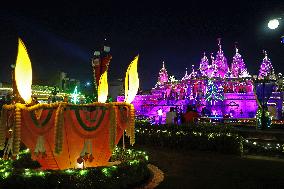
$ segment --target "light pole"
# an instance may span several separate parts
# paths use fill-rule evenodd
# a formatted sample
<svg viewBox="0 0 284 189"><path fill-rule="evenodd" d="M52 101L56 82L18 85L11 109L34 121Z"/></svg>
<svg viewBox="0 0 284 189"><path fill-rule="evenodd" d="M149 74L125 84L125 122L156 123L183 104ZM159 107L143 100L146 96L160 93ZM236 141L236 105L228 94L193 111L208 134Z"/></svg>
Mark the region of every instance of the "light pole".
<svg viewBox="0 0 284 189"><path fill-rule="evenodd" d="M254 77L254 82L255 92L257 99L259 107L261 111L259 115L257 115L257 117L259 116L259 123L257 123L259 128L263 130L270 126L271 122L269 120L268 114L267 116L266 113L268 110L267 104L269 99L272 94L275 84L275 80L270 79L267 77L265 77L262 79L257 78L257 77L258 76Z"/></svg>

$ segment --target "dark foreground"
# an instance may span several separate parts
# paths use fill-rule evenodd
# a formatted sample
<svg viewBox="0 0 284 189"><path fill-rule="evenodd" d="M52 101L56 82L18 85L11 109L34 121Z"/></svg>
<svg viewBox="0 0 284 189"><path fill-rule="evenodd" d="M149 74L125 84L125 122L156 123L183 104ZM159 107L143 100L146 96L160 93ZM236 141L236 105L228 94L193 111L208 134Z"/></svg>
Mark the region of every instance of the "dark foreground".
<svg viewBox="0 0 284 189"><path fill-rule="evenodd" d="M256 188L284 188L284 160L277 161L261 159L242 158L234 155L225 155L212 152L188 151L177 151L172 149L168 149L155 147L141 146L137 145L136 147L144 150L149 153L150 163L155 165L165 173L165 180L156 188L182 188L191 189L200 188L204 189L209 188L224 188L228 189L241 188L249 189Z"/></svg>

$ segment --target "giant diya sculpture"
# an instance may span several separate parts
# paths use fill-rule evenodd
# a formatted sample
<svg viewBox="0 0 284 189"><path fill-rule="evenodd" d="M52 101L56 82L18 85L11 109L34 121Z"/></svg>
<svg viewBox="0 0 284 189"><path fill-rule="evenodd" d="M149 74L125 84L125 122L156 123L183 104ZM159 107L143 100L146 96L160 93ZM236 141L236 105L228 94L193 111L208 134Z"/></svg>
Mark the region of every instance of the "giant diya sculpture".
<svg viewBox="0 0 284 189"><path fill-rule="evenodd" d="M48 104L31 104L32 69L29 57L23 41L19 39L17 60L16 61L15 73L16 87L25 103L15 102L9 105L4 105L1 112L0 133L0 149L5 149L4 157L12 156L13 159L19 154L21 140L31 151L33 159L38 160L43 169L62 169L84 167L106 166L115 146L119 141L126 130L126 136L130 136L130 143L134 145L134 107L131 103L137 92L139 85L139 81L137 69L138 56L132 61L127 70L125 80L125 101L121 102L105 103L108 93L107 70L101 75L98 90L98 102L78 105L64 102L59 102ZM8 137L8 141L5 146L5 141Z"/></svg>

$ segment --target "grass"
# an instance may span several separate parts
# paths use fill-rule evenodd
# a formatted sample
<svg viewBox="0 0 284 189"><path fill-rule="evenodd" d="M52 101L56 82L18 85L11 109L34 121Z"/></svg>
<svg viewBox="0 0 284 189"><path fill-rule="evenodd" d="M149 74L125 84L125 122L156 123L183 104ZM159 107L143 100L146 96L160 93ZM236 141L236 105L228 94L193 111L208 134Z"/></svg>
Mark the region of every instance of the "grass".
<svg viewBox="0 0 284 189"><path fill-rule="evenodd" d="M165 173L165 180L156 188L186 188L191 189L200 188L204 189L209 188L211 189L216 188L230 188L228 189L241 188L249 189L252 188L284 188L284 162L275 161L260 159L250 159L233 155L225 155L212 152L190 151L179 151L174 149L170 149L137 145L134 147L148 152L150 159L150 163L155 165Z"/></svg>

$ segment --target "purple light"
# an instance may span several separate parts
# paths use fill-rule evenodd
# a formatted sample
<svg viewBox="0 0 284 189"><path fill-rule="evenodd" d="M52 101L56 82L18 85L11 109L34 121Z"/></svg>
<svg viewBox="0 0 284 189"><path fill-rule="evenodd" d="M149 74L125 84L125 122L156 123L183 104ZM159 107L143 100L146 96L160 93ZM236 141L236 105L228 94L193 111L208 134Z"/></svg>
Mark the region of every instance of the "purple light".
<svg viewBox="0 0 284 189"><path fill-rule="evenodd" d="M254 79L249 74L243 59L239 53L237 48L231 65L231 69L229 69L226 58L222 50L220 40L218 44L219 48L215 58L212 53L211 56L212 64L210 65L205 53L200 62L199 69L195 71L194 66L192 66L192 72L188 75L187 68L183 78L174 82L170 82L164 63L159 73L158 81L155 87L151 90L151 94L145 95L137 95L133 102L137 115L143 115L154 119L156 123L160 123L160 119L162 116L162 123L165 123L166 113L169 112L171 107L178 109L184 113L188 105L191 105L201 114L204 108L209 111L212 115L220 117L229 117L238 119L255 118L258 106L254 92ZM275 105L268 107L273 110L271 114L276 118L281 118L282 108L282 102L281 93L274 92L267 103ZM259 79L263 79L264 77L275 78L274 70L266 52L260 68ZM124 100L124 96L119 96L116 100L120 102ZM159 116L158 111L162 111Z"/></svg>

